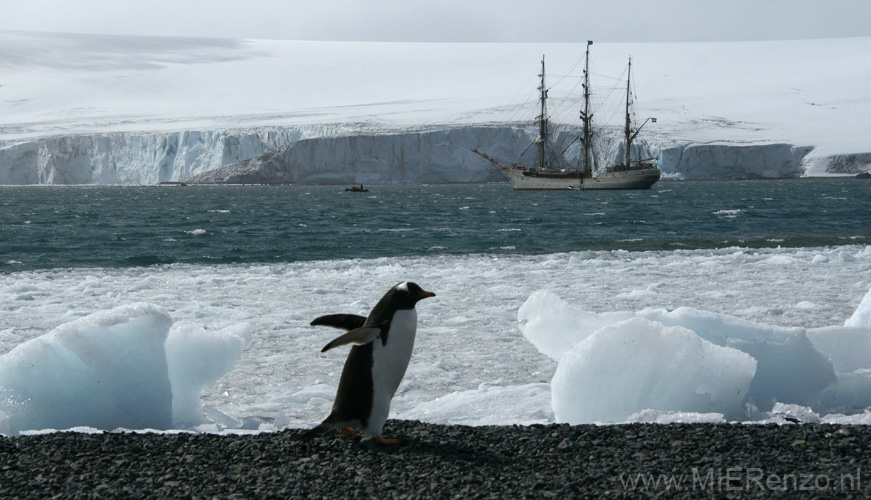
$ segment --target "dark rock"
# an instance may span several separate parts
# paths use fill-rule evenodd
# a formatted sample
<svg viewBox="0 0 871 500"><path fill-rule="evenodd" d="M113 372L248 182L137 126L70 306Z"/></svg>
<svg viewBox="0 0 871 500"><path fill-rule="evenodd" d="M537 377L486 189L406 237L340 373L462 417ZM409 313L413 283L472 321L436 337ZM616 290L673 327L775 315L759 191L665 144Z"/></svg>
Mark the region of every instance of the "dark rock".
<svg viewBox="0 0 871 500"><path fill-rule="evenodd" d="M552 425L489 427L442 426L410 421L389 421L387 434L404 439L402 445L385 447L333 433L301 442L302 430L246 435L219 436L203 434L82 434L66 433L0 438L0 498L183 498L377 498L763 498L866 497L871 495L871 449L865 445L871 438L871 427L813 424L783 425L704 424L587 426Z"/></svg>

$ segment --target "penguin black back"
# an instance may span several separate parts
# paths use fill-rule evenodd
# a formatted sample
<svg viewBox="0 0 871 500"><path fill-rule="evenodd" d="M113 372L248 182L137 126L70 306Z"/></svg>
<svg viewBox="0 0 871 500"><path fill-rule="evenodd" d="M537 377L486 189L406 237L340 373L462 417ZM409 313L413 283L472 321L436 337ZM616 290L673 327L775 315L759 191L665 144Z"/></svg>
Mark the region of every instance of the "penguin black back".
<svg viewBox="0 0 871 500"><path fill-rule="evenodd" d="M391 288L379 301L367 317L348 314L335 314L322 316L312 321L312 325L334 326L348 332L333 340L323 350L328 350L342 345L353 344L343 369L334 403L330 415L319 425L307 433L305 437L311 437L336 427L354 427L361 428L381 442L386 442L380 436L382 427L387 417L391 400L404 374L411 356L417 323L416 302L436 295L424 290L414 282L403 282Z"/></svg>

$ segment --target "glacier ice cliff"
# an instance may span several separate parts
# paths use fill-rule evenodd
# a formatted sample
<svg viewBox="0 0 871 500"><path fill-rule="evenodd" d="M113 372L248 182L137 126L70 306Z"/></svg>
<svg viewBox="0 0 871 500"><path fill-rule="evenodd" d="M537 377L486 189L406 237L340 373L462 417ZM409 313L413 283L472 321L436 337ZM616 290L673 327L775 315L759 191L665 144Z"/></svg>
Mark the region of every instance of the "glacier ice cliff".
<svg viewBox="0 0 871 500"><path fill-rule="evenodd" d="M814 149L810 147L799 147L787 144L747 145L713 144L693 144L664 149L660 156L660 167L665 175L681 179L747 179L762 178L769 179L802 177L805 173L803 159Z"/></svg>
<svg viewBox="0 0 871 500"><path fill-rule="evenodd" d="M379 135L345 136L307 139L191 178L192 183L220 183L367 184L454 183L503 181L505 176L470 151L476 148L496 158L508 160L534 155L529 149L536 131L509 127L466 127L425 132L410 132ZM675 179L765 179L798 178L807 174L804 161L813 148L781 144L748 145L720 144L689 144L663 148L639 143L632 146L634 157L657 158L664 177ZM623 155L623 145L616 133L598 136L595 146L600 164L613 163ZM555 149L563 152L568 164L577 164L582 148L574 138L577 133L567 128L554 130Z"/></svg>
<svg viewBox="0 0 871 500"><path fill-rule="evenodd" d="M871 172L871 153L858 153L856 154L840 154L827 157L816 158L806 162L809 172L821 171L833 174L853 175Z"/></svg>
<svg viewBox="0 0 871 500"><path fill-rule="evenodd" d="M349 126L265 127L252 129L141 133L123 132L49 137L17 142L0 142L0 185L53 185L143 185L167 182L213 183L350 184L466 183L505 181L504 176L470 150L476 148L496 158L511 160L531 158L534 148L530 147L536 131L528 127L505 125L482 125L478 126L434 127L424 130L392 130L352 131ZM724 179L795 178L811 175L853 175L871 170L871 153L814 156L813 147L784 144L736 144L723 142L706 144L636 144L634 155L657 158L665 179ZM552 138L569 163L576 163L581 151L575 128L554 126ZM618 130L601 133L595 146L602 163L618 157L623 149Z"/></svg>
<svg viewBox="0 0 871 500"><path fill-rule="evenodd" d="M273 148L304 138L310 130L291 128L270 128L257 130L231 131L226 130L204 131L187 131L171 133L110 133L51 137L12 144L0 144L0 184L11 185L49 184L54 185L92 184L101 185L119 184L123 185L150 184L172 181L181 181L191 176L251 157Z"/></svg>
<svg viewBox="0 0 871 500"><path fill-rule="evenodd" d="M198 175L188 180L193 183L263 183L322 184L407 184L472 183L505 181L503 174L472 152L473 148L484 149L499 157L514 158L521 156L531 140L525 131L508 127L465 127L432 131L316 138L299 141L241 162Z"/></svg>

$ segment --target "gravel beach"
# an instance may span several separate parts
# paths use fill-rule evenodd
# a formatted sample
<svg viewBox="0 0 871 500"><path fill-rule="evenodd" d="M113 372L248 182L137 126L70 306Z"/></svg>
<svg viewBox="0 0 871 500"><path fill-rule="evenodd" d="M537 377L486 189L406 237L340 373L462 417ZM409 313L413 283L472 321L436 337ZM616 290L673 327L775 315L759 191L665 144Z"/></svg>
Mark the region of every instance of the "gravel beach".
<svg viewBox="0 0 871 500"><path fill-rule="evenodd" d="M584 426L552 425L464 427L391 420L384 435L403 439L402 445L381 447L370 440L355 440L335 432L307 441L300 440L303 430L245 435L126 433L62 433L0 438L0 498L511 498L821 498L871 498L871 427L810 424L782 425L701 424Z"/></svg>

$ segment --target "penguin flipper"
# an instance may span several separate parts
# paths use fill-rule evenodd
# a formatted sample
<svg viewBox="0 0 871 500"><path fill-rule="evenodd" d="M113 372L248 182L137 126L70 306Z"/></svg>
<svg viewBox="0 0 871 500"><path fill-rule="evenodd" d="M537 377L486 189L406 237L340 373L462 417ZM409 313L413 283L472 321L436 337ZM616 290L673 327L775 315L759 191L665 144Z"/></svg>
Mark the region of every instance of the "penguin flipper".
<svg viewBox="0 0 871 500"><path fill-rule="evenodd" d="M332 314L318 317L309 324L312 326L327 326L350 331L362 327L367 319L362 316L351 314Z"/></svg>
<svg viewBox="0 0 871 500"><path fill-rule="evenodd" d="M363 327L352 330L338 337L326 345L321 352L325 352L336 347L350 344L361 345L367 344L380 337L381 331L380 326L376 326L372 327Z"/></svg>

